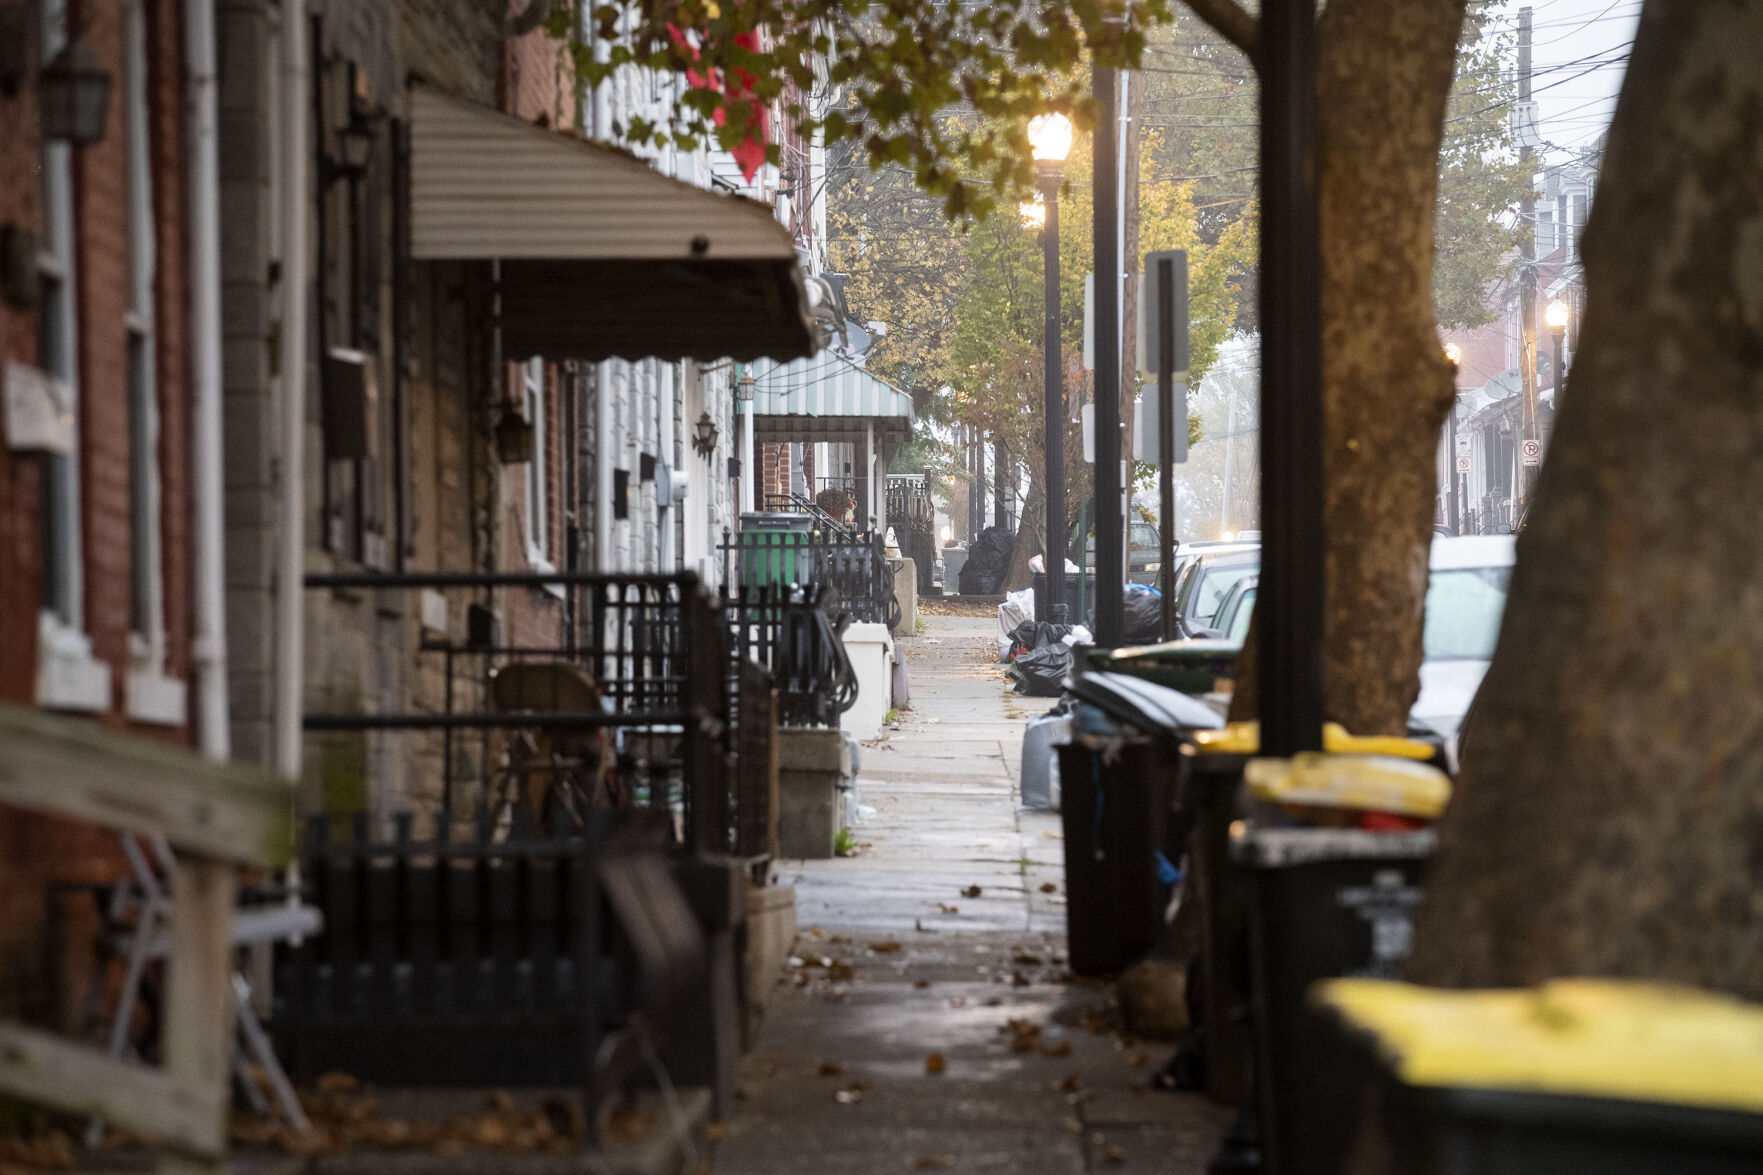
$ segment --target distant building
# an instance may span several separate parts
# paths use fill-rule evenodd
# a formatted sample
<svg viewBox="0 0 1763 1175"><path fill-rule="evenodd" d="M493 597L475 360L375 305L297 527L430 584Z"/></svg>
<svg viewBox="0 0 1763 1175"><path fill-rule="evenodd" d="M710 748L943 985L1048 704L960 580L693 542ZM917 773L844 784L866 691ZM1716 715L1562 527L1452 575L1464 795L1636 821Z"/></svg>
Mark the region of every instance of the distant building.
<svg viewBox="0 0 1763 1175"><path fill-rule="evenodd" d="M1521 292L1517 272L1518 256L1511 255L1513 277L1494 283L1487 292L1493 321L1476 329L1447 331L1441 341L1459 348L1458 399L1439 445L1436 520L1465 532L1489 533L1517 522L1523 428ZM1546 168L1538 175L1535 248L1538 433L1545 454L1557 404L1558 381L1551 332L1545 318L1549 304L1560 299L1570 308L1563 350L1566 369L1577 346L1583 283L1579 248L1597 177L1596 154Z"/></svg>

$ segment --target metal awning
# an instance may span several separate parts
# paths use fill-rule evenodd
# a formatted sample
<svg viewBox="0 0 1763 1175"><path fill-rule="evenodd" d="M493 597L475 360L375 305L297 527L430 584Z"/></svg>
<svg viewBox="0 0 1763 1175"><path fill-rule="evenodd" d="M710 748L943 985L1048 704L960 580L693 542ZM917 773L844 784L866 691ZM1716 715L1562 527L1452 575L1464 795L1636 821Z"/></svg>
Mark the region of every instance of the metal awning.
<svg viewBox="0 0 1763 1175"><path fill-rule="evenodd" d="M624 151L537 126L419 84L411 87L411 255L415 260L499 261L499 319L504 353L513 360L539 354L553 359L664 358L788 360L813 354L815 342L792 238L763 205L740 197L712 194L663 175Z"/></svg>
<svg viewBox="0 0 1763 1175"><path fill-rule="evenodd" d="M818 355L781 364L766 362L755 363L751 372L757 384L754 403L756 437L765 441L863 443L872 431L884 454L911 437L914 414L910 396L837 354L825 352Z"/></svg>

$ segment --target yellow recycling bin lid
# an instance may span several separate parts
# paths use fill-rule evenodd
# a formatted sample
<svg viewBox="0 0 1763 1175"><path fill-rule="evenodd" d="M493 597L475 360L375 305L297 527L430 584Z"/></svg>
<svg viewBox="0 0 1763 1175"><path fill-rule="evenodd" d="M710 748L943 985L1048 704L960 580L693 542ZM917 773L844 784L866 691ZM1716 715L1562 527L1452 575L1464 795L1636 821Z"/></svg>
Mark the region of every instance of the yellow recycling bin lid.
<svg viewBox="0 0 1763 1175"><path fill-rule="evenodd" d="M1249 794L1256 799L1281 804L1390 813L1431 820L1440 817L1452 794L1449 778L1435 767L1408 759L1376 755L1305 752L1289 759L1275 758L1251 759L1244 769L1244 781Z"/></svg>
<svg viewBox="0 0 1763 1175"><path fill-rule="evenodd" d="M1424 761L1432 758L1437 750L1433 745L1420 740L1394 736L1357 736L1349 734L1340 724L1331 722L1323 725L1324 750L1329 752L1387 756ZM1243 754L1252 755L1259 751L1259 721L1230 722L1220 729L1195 731L1192 736L1196 749L1202 752Z"/></svg>
<svg viewBox="0 0 1763 1175"><path fill-rule="evenodd" d="M1601 979L1557 980L1533 989L1470 991L1432 989L1392 981L1345 979L1328 981L1312 989L1315 1001L1338 1012L1351 1028L1373 1037L1380 1057L1405 1084L1426 1087L1464 1087L1650 1102L1763 1114L1763 1006L1687 987Z"/></svg>

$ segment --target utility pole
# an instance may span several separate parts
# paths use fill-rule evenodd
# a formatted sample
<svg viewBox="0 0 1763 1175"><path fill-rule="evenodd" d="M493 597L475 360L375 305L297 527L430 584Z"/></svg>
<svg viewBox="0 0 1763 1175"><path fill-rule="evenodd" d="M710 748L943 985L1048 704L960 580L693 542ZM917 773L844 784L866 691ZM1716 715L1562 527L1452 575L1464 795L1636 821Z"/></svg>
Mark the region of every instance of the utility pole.
<svg viewBox="0 0 1763 1175"><path fill-rule="evenodd" d="M1227 427L1225 437L1226 442L1223 475L1223 486L1219 526L1221 538L1228 529L1232 501L1234 444L1236 431L1237 390L1234 381L1228 381L1227 386Z"/></svg>
<svg viewBox="0 0 1763 1175"><path fill-rule="evenodd" d="M1262 564L1256 610L1259 646L1258 710L1261 725L1260 754L1279 757L1321 748L1323 716L1323 581L1322 450L1323 414L1320 301L1320 246L1317 197L1316 32L1314 0L1264 0L1261 18L1261 241L1260 314L1263 331L1260 423Z"/></svg>
<svg viewBox="0 0 1763 1175"><path fill-rule="evenodd" d="M1119 143L1117 126L1120 70L1100 67L1094 71L1094 88L1101 109L1093 138L1094 378L1094 498L1096 547L1094 633L1098 647L1113 648L1122 644L1124 625L1124 513L1122 509L1120 303Z"/></svg>
<svg viewBox="0 0 1763 1175"><path fill-rule="evenodd" d="M1535 119L1532 103L1532 8L1525 6L1518 11L1518 66L1520 134L1520 158L1525 187L1521 205L1520 317L1521 321L1522 439L1516 501L1512 521L1515 527L1529 502L1535 482L1540 454L1533 458L1531 452L1538 444L1537 307L1537 277L1535 251L1536 212L1532 182L1534 175L1533 146Z"/></svg>

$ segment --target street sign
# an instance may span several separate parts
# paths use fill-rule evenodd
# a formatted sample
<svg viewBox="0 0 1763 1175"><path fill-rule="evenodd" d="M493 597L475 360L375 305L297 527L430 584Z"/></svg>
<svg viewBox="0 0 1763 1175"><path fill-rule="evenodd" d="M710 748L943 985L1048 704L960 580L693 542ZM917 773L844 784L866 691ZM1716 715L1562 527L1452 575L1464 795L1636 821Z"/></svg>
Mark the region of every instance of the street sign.
<svg viewBox="0 0 1763 1175"><path fill-rule="evenodd" d="M1457 459L1457 472L1460 474L1466 474L1470 473L1472 464L1470 455L1466 453L1460 453Z"/></svg>
<svg viewBox="0 0 1763 1175"><path fill-rule="evenodd" d="M1540 466L1541 460L1541 442L1537 440L1524 440L1522 444L1522 465L1527 467Z"/></svg>

